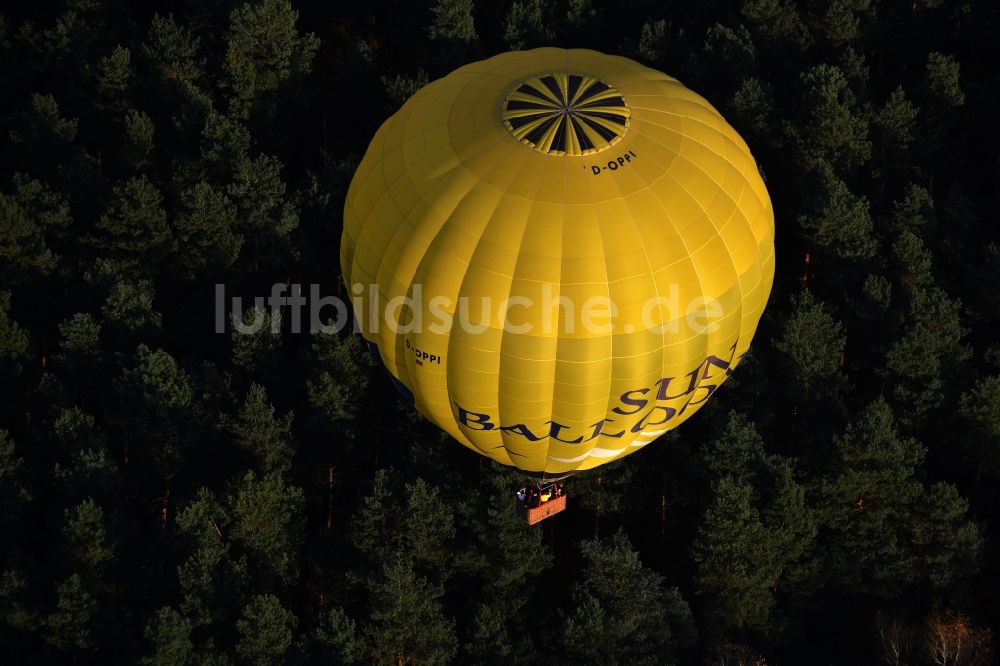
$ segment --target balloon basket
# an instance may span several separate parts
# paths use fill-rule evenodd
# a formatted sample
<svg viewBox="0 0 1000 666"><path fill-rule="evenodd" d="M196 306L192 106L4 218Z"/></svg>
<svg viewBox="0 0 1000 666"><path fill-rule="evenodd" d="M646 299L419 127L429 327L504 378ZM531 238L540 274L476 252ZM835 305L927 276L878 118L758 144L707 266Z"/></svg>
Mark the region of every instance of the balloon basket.
<svg viewBox="0 0 1000 666"><path fill-rule="evenodd" d="M534 525L552 516L565 510L567 497L565 494L558 497L542 503L536 507L527 507L522 504L520 508L522 516L525 518L528 525Z"/></svg>

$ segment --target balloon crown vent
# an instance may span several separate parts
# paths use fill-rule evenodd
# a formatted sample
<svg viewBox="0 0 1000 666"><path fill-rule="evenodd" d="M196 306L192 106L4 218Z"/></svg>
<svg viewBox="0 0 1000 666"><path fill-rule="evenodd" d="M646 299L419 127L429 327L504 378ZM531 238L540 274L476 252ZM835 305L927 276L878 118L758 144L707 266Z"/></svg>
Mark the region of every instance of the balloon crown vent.
<svg viewBox="0 0 1000 666"><path fill-rule="evenodd" d="M629 125L630 111L621 93L603 81L593 77L567 73L553 73L526 80L508 94L504 102L502 117L505 125L512 135L527 146L550 155L585 155L599 152L617 143L624 135Z"/></svg>

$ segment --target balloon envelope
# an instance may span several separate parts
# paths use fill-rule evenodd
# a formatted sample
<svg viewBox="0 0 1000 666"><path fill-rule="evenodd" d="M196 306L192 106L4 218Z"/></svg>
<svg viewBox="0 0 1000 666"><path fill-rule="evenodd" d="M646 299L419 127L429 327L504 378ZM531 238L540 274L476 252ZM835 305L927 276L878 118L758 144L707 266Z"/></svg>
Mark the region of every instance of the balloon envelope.
<svg viewBox="0 0 1000 666"><path fill-rule="evenodd" d="M748 146L707 101L671 77L627 59L586 50L543 49L503 54L463 67L421 89L379 128L354 176L345 201L341 264L361 329L400 388L425 415L469 449L541 477L591 468L636 451L692 416L730 374L747 351L770 292L774 269L774 221L768 195Z"/></svg>

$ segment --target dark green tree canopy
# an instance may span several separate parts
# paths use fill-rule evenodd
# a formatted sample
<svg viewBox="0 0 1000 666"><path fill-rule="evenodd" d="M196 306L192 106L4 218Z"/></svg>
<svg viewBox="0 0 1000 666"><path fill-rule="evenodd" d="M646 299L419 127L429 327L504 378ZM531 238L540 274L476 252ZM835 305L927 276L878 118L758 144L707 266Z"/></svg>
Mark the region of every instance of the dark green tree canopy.
<svg viewBox="0 0 1000 666"><path fill-rule="evenodd" d="M1000 92L991 54L1000 17L990 0L677 2L586 0L403 0L367 3L266 0L142 4L108 0L65 0L0 6L0 643L10 663L273 664L986 664L995 655L1000 582L1000 229L996 222ZM545 46L584 48L630 57L675 77L714 105L748 145L776 213L775 275L770 300L750 351L703 411L635 455L566 480L567 511L528 527L513 498L528 480L463 448L412 409L329 298L351 299L339 269L344 199L356 169L381 124L423 86L468 63L506 51ZM615 342L616 363L641 361ZM293 300L268 303L273 288Z"/></svg>

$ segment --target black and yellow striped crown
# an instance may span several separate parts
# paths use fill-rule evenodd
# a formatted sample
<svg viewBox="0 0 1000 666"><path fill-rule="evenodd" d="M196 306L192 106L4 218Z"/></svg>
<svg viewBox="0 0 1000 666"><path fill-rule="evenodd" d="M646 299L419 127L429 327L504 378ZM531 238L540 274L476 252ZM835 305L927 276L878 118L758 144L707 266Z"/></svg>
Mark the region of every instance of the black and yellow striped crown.
<svg viewBox="0 0 1000 666"><path fill-rule="evenodd" d="M601 151L617 143L623 136L629 125L630 111L621 93L602 81L593 77L563 73L554 73L526 80L506 97L501 116L507 128L515 138L537 150L552 155L583 155Z"/></svg>

